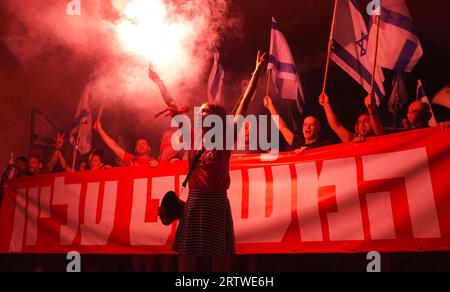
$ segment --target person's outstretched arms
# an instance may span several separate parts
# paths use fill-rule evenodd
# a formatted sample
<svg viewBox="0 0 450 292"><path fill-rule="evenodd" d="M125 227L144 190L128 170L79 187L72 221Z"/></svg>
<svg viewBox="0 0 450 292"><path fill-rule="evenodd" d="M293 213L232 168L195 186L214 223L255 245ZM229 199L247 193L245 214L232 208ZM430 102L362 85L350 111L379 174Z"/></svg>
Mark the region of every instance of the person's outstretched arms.
<svg viewBox="0 0 450 292"><path fill-rule="evenodd" d="M334 112L329 102L329 97L325 94L321 94L319 98L319 104L324 108L328 122L333 131L336 133L343 143L350 142L352 139L352 133L349 131L343 126Z"/></svg>
<svg viewBox="0 0 450 292"><path fill-rule="evenodd" d="M126 151L119 146L116 141L113 140L103 129L101 121L98 118L94 125L94 129L98 132L100 136L107 146L114 152L116 156L122 160L126 159L125 158Z"/></svg>
<svg viewBox="0 0 450 292"><path fill-rule="evenodd" d="M385 133L381 120L378 114L378 111L376 103L373 95L368 95L365 99L365 104L368 111L370 117L370 121L373 131L376 136L384 135Z"/></svg>
<svg viewBox="0 0 450 292"><path fill-rule="evenodd" d="M270 111L271 116L278 116L279 118L279 130L285 139L287 143L291 146L293 145L294 138L294 134L287 126L285 122L279 114L277 110L273 104L272 100L270 97L266 96L264 99L264 107Z"/></svg>

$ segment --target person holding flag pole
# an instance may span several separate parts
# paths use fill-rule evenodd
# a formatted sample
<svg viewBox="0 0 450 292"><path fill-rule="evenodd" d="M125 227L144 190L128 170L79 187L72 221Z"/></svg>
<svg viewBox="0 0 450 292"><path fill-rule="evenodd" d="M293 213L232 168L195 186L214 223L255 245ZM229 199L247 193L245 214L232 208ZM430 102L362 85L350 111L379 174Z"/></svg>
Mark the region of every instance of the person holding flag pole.
<svg viewBox="0 0 450 292"><path fill-rule="evenodd" d="M335 0L333 16L328 47L322 91L319 97L319 103L323 106L330 126L343 142L363 142L367 136L378 135L384 135L384 129L377 112L377 104L384 95L384 91L383 84L384 76L379 66L377 66L376 55L377 53L375 49L375 57L371 58L373 51L368 49L368 34L365 22L354 1L346 0ZM330 58L370 93L365 99L365 103L368 113L362 113L355 124L355 132L353 133L347 130L340 122L333 110L329 101L326 91L328 80L329 72ZM349 37L353 31L353 38ZM352 16L350 19L348 15Z"/></svg>
<svg viewBox="0 0 450 292"><path fill-rule="evenodd" d="M303 131L303 136L297 135L289 129L286 123L280 116L269 95L271 81L273 82L278 93L285 99L296 100L299 112L302 113L302 105L304 102L302 86L297 71L294 59L287 41L284 35L280 30L276 21L272 18L271 40L269 62L267 69L268 75L266 94L264 101L264 105L273 117L280 117L275 122L284 138L292 150L300 153L307 149L321 147L328 143L322 140L320 134L321 130L319 120L313 116L306 117L302 125Z"/></svg>
<svg viewBox="0 0 450 292"><path fill-rule="evenodd" d="M374 94L374 89L376 76L377 70L378 53L379 45L380 25L381 21L381 10L382 9L378 8L374 10L374 14L376 19L376 34L375 49L373 65L372 77L370 93L370 97L373 98Z"/></svg>
<svg viewBox="0 0 450 292"><path fill-rule="evenodd" d="M337 0L335 0L334 3L334 7L331 25L330 35L327 50L327 55L323 83L322 90L321 94L323 95L326 94L327 83L329 74L329 68L331 56L333 42L333 38L335 26L336 13L337 7Z"/></svg>
<svg viewBox="0 0 450 292"><path fill-rule="evenodd" d="M272 81L278 94L284 99L296 101L297 107L300 114L303 112L304 97L302 85L299 77L294 58L286 38L280 30L278 24L274 18L272 18L271 38L270 47L269 61L267 69L268 79L267 81L266 96L269 96L270 86L270 81Z"/></svg>

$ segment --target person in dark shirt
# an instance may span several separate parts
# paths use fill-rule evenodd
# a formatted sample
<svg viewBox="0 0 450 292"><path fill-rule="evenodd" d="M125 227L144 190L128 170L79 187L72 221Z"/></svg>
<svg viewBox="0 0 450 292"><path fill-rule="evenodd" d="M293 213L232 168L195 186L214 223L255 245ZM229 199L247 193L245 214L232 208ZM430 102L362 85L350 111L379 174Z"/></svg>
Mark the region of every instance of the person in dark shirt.
<svg viewBox="0 0 450 292"><path fill-rule="evenodd" d="M296 150L296 152L300 152L306 149L310 149L325 146L329 144L327 141L322 140L320 136L321 130L320 123L318 119L313 116L309 116L304 120L303 125L303 137L295 134L288 128L284 120L281 118L270 97L266 96L264 99L264 106L268 109L272 116L279 116L279 129L282 135L290 146L292 150Z"/></svg>

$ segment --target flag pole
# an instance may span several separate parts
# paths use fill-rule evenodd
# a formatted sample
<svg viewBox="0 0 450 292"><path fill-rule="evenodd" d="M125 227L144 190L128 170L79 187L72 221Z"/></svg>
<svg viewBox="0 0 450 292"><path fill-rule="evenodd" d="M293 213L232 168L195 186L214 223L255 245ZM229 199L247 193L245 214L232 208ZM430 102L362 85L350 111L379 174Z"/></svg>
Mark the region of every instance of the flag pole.
<svg viewBox="0 0 450 292"><path fill-rule="evenodd" d="M269 96L270 92L270 85L272 74L272 69L268 69L267 72L267 76L266 91L266 95L264 96ZM271 34L269 46L269 60L268 64L270 64L270 56L272 48L272 40L273 42L272 35L273 23L276 22L274 17L272 17L271 32Z"/></svg>
<svg viewBox="0 0 450 292"><path fill-rule="evenodd" d="M376 38L375 53L373 70L372 75L371 86L371 90L370 92L371 98L374 94L374 86L375 82L377 65L378 57L379 39L380 26L381 18L381 14L379 15L377 15L377 27Z"/></svg>
<svg viewBox="0 0 450 292"><path fill-rule="evenodd" d="M269 69L267 75L267 81L266 92L266 96L269 96L270 90L270 83L271 79L272 69Z"/></svg>
<svg viewBox="0 0 450 292"><path fill-rule="evenodd" d="M422 81L418 80L418 87L416 91L416 101L419 101L420 100L419 95L419 87L421 86L421 82Z"/></svg>
<svg viewBox="0 0 450 292"><path fill-rule="evenodd" d="M103 98L99 111L98 115L97 120L101 120L101 119L103 112L105 104L105 98Z"/></svg>
<svg viewBox="0 0 450 292"><path fill-rule="evenodd" d="M75 142L73 156L72 167L71 171L74 172L75 172L75 166L77 157L79 142L80 142L80 138L81 126L84 124L80 124L80 126L78 130L76 144Z"/></svg>
<svg viewBox="0 0 450 292"><path fill-rule="evenodd" d="M399 79L400 77L398 71L395 76L396 80L396 84L395 85L396 89L396 93L394 103L394 110L393 119L393 123L392 127L393 131L396 131L397 125L397 120L399 104L399 98L400 100L399 91Z"/></svg>
<svg viewBox="0 0 450 292"><path fill-rule="evenodd" d="M327 56L325 70L323 83L322 94L325 94L326 92L327 83L328 79L329 67L331 55L332 46L333 42L333 37L335 28L335 24L337 5L337 1L339 0L335 0L334 3L334 8L330 33L329 41L328 43Z"/></svg>

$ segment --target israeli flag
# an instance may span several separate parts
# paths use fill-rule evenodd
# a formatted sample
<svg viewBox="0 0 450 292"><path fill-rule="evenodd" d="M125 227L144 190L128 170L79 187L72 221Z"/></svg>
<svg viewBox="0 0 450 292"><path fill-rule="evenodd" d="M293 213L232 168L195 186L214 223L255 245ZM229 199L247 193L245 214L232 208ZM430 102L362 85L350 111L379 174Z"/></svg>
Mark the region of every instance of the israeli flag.
<svg viewBox="0 0 450 292"><path fill-rule="evenodd" d="M372 72L374 67L375 53L374 49L369 48L369 39L373 36L369 36L368 29L361 13L358 8L355 0L336 0L335 23L335 27L333 33L333 44L332 48L331 59L345 71L369 93L371 90ZM381 67L377 66L376 71L376 76L374 84L374 92L378 105L385 95L385 91L383 83L385 79Z"/></svg>
<svg viewBox="0 0 450 292"><path fill-rule="evenodd" d="M277 23L273 17L272 21L271 38L268 69L272 71L272 80L276 87L278 93L282 98L296 101L300 114L302 111L302 106L304 103L304 96L302 87L293 56L286 39L282 32L280 31Z"/></svg>
<svg viewBox="0 0 450 292"><path fill-rule="evenodd" d="M381 67L398 72L411 72L423 55L421 43L416 33L410 12L404 0L383 0L381 3L381 19L380 23L378 60ZM371 47L375 47L375 38L377 27L373 18L370 31L371 41Z"/></svg>
<svg viewBox="0 0 450 292"><path fill-rule="evenodd" d="M93 120L92 113L90 109L91 84L90 83L85 86L84 90L77 107L76 113L73 124L69 139L71 144L78 150L81 155L86 154L91 151L92 147L92 130Z"/></svg>

